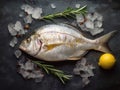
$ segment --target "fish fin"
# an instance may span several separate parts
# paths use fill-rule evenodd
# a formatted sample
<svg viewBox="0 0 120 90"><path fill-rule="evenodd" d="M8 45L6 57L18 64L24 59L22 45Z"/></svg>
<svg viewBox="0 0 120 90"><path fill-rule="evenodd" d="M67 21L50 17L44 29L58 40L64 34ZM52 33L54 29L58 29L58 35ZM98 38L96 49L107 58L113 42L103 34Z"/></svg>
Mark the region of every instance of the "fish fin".
<svg viewBox="0 0 120 90"><path fill-rule="evenodd" d="M95 39L96 42L98 42L97 45L98 47L94 49L96 50L107 53L110 53L111 52L107 46L106 43L115 33L117 31L113 31L109 32L109 33L104 35L99 38Z"/></svg>
<svg viewBox="0 0 120 90"><path fill-rule="evenodd" d="M78 60L82 58L80 57L71 57L66 60Z"/></svg>

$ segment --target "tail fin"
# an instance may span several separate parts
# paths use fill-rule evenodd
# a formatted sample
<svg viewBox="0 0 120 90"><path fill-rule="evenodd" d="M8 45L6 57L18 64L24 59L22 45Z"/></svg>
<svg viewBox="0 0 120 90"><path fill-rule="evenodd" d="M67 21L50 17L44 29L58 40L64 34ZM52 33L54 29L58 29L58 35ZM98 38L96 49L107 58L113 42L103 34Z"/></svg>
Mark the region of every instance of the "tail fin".
<svg viewBox="0 0 120 90"><path fill-rule="evenodd" d="M106 43L115 33L117 31L111 31L111 32L100 37L94 40L98 42L97 46L98 44L98 47L94 49L102 52L110 53L110 51L107 46Z"/></svg>

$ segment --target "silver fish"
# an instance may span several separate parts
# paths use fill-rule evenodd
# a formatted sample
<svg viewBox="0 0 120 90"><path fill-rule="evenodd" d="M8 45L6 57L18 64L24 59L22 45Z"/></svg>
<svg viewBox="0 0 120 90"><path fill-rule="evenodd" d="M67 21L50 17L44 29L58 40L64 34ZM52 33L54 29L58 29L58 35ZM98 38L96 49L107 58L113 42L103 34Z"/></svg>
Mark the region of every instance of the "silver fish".
<svg viewBox="0 0 120 90"><path fill-rule="evenodd" d="M37 29L37 31L27 39L23 40L19 48L29 54L39 59L41 59L47 61L55 61L72 60L77 60L81 59L82 55L83 57L87 51L93 49L93 50L97 50L103 52L111 52L106 48L105 44L113 34L116 31L113 31L99 38L92 40L87 38L83 36L81 32L75 28L69 25L63 24L49 24L51 25L46 25Z"/></svg>

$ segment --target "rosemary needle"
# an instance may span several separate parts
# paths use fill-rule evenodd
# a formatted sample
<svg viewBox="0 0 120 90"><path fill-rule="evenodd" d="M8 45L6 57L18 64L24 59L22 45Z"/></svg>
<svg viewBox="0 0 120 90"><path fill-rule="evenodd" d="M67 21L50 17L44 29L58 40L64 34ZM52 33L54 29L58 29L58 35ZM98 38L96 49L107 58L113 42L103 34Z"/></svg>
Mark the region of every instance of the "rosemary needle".
<svg viewBox="0 0 120 90"><path fill-rule="evenodd" d="M54 69L56 68L52 65L48 65L43 63L39 61L32 61L33 63L44 69L47 74L51 74L50 73L58 77L63 84L65 84L65 81L70 79L72 76L73 75L66 75L62 70Z"/></svg>

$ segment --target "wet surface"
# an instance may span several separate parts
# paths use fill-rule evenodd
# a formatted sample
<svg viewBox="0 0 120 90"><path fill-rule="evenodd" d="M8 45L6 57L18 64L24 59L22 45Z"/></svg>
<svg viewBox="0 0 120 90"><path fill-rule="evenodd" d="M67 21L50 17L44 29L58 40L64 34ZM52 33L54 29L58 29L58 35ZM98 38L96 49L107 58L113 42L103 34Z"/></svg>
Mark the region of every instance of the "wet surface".
<svg viewBox="0 0 120 90"><path fill-rule="evenodd" d="M34 80L26 80L21 77L17 72L16 63L17 65L17 58L15 58L14 53L15 50L9 46L9 43L12 38L9 33L7 27L7 26L10 22L14 23L18 20L23 20L19 17L19 13L21 12L20 6L25 3L35 6L39 6L43 8L44 14L43 12L44 15L55 12L59 11L63 11L65 8L70 7L75 7L75 3L79 3L82 5L88 5L88 7L96 7L96 8L103 16L104 20L103 24L104 30L104 32L98 35L93 37L88 33L85 32L86 35L90 35L86 37L92 38L96 38L111 31L116 30L120 31L120 5L118 1L114 0L114 2L111 0L60 0L11 0L1 0L0 3L0 90L108 90L120 90L120 42L119 40L120 36L120 32L116 33L116 35L109 41L108 45L115 56L117 61L116 65L113 69L109 71L105 71L99 68L97 64L98 60L99 57L102 53L95 51L91 51L84 57L86 57L88 62L92 64L97 68L94 70L95 76L90 78L90 84L83 88L81 84L81 79L79 76L75 76L69 81L64 85L56 78L50 75L45 75L45 77L41 83L35 83ZM75 66L76 61L64 61L66 62L53 63L51 64L55 64L56 67L63 70L67 73L71 74L73 73L73 69ZM36 20L32 23L31 27L31 31L29 32L33 32L35 28L37 28L43 25L45 25L54 22L49 21L47 22ZM72 22L73 18L71 21L70 17L68 20L59 18L61 19L56 19L53 21L58 22ZM54 3L57 7L54 9L50 8L50 3ZM24 37L20 39L21 41Z"/></svg>

